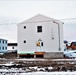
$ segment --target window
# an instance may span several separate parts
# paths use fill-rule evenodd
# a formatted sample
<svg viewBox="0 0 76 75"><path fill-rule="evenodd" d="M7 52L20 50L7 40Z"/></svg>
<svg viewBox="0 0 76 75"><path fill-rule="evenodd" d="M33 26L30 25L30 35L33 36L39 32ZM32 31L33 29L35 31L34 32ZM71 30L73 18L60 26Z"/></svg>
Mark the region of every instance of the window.
<svg viewBox="0 0 76 75"><path fill-rule="evenodd" d="M41 46L43 46L43 42L41 42Z"/></svg>
<svg viewBox="0 0 76 75"><path fill-rule="evenodd" d="M1 48L4 50L4 47Z"/></svg>
<svg viewBox="0 0 76 75"><path fill-rule="evenodd" d="M7 50L7 47L4 48Z"/></svg>
<svg viewBox="0 0 76 75"><path fill-rule="evenodd" d="M3 42L4 44L4 39Z"/></svg>
<svg viewBox="0 0 76 75"><path fill-rule="evenodd" d="M1 51L1 46L0 49Z"/></svg>
<svg viewBox="0 0 76 75"><path fill-rule="evenodd" d="M7 41L4 42L7 44Z"/></svg>
<svg viewBox="0 0 76 75"><path fill-rule="evenodd" d="M37 32L42 32L42 26L37 26Z"/></svg>
<svg viewBox="0 0 76 75"><path fill-rule="evenodd" d="M24 26L24 29L26 29L26 26Z"/></svg>
<svg viewBox="0 0 76 75"><path fill-rule="evenodd" d="M1 39L0 42L1 44Z"/></svg>
<svg viewBox="0 0 76 75"><path fill-rule="evenodd" d="M24 43L26 43L26 40L24 40Z"/></svg>
<svg viewBox="0 0 76 75"><path fill-rule="evenodd" d="M11 48L14 49L14 47Z"/></svg>

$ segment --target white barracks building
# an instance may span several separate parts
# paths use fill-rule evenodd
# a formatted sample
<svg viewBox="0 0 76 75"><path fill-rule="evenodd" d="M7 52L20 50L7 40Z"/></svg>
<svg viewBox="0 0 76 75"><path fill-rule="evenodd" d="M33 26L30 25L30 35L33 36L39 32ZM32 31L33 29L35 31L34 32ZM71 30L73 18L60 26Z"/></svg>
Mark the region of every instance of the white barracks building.
<svg viewBox="0 0 76 75"><path fill-rule="evenodd" d="M25 21L18 24L18 52L17 52L19 57L35 58L62 58L63 56L63 23L60 21L56 20L52 18L47 17L39 14L40 15L37 15L33 17L28 20Z"/></svg>

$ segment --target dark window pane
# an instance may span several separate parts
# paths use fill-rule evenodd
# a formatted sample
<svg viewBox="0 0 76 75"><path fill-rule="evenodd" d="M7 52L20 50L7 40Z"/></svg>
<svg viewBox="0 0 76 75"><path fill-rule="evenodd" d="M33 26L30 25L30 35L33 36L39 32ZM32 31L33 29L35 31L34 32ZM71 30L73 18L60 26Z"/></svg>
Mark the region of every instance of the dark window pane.
<svg viewBox="0 0 76 75"><path fill-rule="evenodd" d="M4 44L4 39L3 42Z"/></svg>
<svg viewBox="0 0 76 75"><path fill-rule="evenodd" d="M24 26L24 29L26 29L26 26Z"/></svg>
<svg viewBox="0 0 76 75"><path fill-rule="evenodd" d="M41 42L41 46L43 46L43 42Z"/></svg>
<svg viewBox="0 0 76 75"><path fill-rule="evenodd" d="M7 50L7 47L4 48Z"/></svg>
<svg viewBox="0 0 76 75"><path fill-rule="evenodd" d="M14 49L14 47L11 48Z"/></svg>
<svg viewBox="0 0 76 75"><path fill-rule="evenodd" d="M42 32L42 26L37 26L37 32Z"/></svg>
<svg viewBox="0 0 76 75"><path fill-rule="evenodd" d="M24 40L24 43L26 43L26 40Z"/></svg>

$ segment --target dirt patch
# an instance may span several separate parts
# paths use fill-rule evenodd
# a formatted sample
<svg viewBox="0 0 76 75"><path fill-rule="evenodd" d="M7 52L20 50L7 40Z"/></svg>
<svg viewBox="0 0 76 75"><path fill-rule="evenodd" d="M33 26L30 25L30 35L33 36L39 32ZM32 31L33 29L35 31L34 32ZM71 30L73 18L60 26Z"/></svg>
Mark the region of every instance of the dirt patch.
<svg viewBox="0 0 76 75"><path fill-rule="evenodd" d="M0 55L0 58L12 59L18 58L17 57L17 52L8 52L10 53L5 53Z"/></svg>
<svg viewBox="0 0 76 75"><path fill-rule="evenodd" d="M62 59L58 61L50 61L55 59L48 59L46 60L45 58L44 61L42 61L43 59L40 59L40 60L39 59L36 59L35 60L33 59L33 60L31 60L29 59L29 60L28 59L25 60L26 59L22 60L22 59L18 60L19 58L17 58L17 52L4 53L6 54L0 55L0 57L1 59L0 59L0 64L6 64L6 63L13 62L15 64L11 66L2 66L2 65L0 65L0 68L4 69L5 68L11 69L11 68L18 68L18 69L21 68L23 70L23 69L26 69L27 70L28 69L28 71L37 71L40 70L40 71L67 71L70 70L70 71L76 71L76 63L75 63L76 61L68 61L69 60L63 59L66 60L65 62ZM29 67L34 67L37 66L38 67L38 70L34 68L32 68L31 69ZM50 66L52 67L52 69L47 68ZM57 60L57 59L56 59ZM28 60L28 61L27 61ZM61 60L62 60L62 61ZM44 68L44 69L43 69Z"/></svg>

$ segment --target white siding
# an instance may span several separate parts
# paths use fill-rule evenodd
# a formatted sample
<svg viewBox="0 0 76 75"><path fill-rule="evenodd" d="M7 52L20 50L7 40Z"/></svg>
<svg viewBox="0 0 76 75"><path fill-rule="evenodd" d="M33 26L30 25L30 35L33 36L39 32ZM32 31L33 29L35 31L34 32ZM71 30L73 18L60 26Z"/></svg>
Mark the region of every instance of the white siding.
<svg viewBox="0 0 76 75"><path fill-rule="evenodd" d="M32 53L30 52L35 53L33 52L37 51L38 48L36 47L36 43L40 38L43 42L43 46L44 45L41 51L50 52L60 52L59 49L59 37L58 33L59 35L58 28L58 24L55 23L54 24L52 20L45 22L41 21L43 22L35 22L34 23L34 19L33 22L25 22L23 25L23 23L18 25L18 51L19 55L21 53ZM60 43L61 53L63 50L63 26L61 22L59 22L60 28ZM42 33L38 33L37 30L37 26L42 26ZM52 37L53 35L54 39L52 41ZM26 26L26 29L24 29L24 26ZM24 43L24 40L26 40L26 43ZM37 21L38 17L36 20L35 18L35 21ZM40 17L44 20L42 17L42 16Z"/></svg>
<svg viewBox="0 0 76 75"><path fill-rule="evenodd" d="M17 46L8 46L8 50L17 50ZM13 49L13 47L14 47L14 48Z"/></svg>

